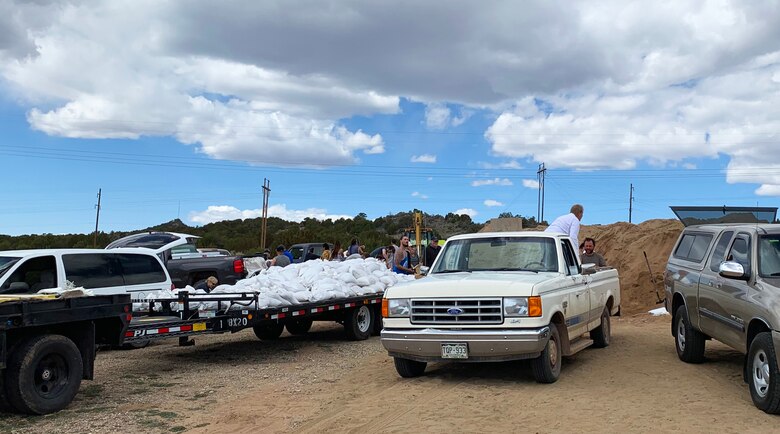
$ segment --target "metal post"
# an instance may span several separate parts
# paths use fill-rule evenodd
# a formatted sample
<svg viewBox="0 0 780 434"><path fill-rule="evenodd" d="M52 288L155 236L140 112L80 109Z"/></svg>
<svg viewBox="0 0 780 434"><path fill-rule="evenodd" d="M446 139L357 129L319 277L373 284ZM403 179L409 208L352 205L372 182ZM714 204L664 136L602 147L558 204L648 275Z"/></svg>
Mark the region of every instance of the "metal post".
<svg viewBox="0 0 780 434"><path fill-rule="evenodd" d="M630 185L630 189L629 208L629 217L628 222L632 224L632 206L634 198L633 199L633 194L634 188L632 182Z"/></svg>
<svg viewBox="0 0 780 434"><path fill-rule="evenodd" d="M261 249L265 248L267 239L266 235L267 225L268 207L270 192L270 180L264 177L263 188L263 206L262 210L261 233L260 244Z"/></svg>
<svg viewBox="0 0 780 434"><path fill-rule="evenodd" d="M102 188L100 188L98 193L97 198L98 199L96 207L96 222L93 243L93 247L97 248L97 237L98 233L99 217L101 205L101 198Z"/></svg>

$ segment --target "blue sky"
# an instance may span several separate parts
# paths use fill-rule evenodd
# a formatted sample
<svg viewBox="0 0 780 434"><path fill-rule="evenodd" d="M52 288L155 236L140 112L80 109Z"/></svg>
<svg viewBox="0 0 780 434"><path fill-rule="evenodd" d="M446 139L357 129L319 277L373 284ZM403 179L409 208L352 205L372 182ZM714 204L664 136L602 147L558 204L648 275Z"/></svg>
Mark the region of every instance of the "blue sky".
<svg viewBox="0 0 780 434"><path fill-rule="evenodd" d="M481 223L505 211L535 217L537 210L536 168L542 161L547 166L545 216L549 221L577 202L585 205L585 225L628 220L629 184L635 185L634 222L671 217L670 204L776 206L780 188L780 16L775 5L744 6L740 3L674 2L645 11L641 2L600 1L570 8L567 2L531 2L520 7L513 2L477 3L430 2L423 6L357 2L301 2L281 8L274 2L225 2L216 21L208 2L72 2L28 3L0 0L0 155L5 177L0 215L0 234L87 233L94 230L97 193L102 188L101 230L134 230L178 218L193 226L219 220L260 216L262 179L271 179L270 214L286 219L351 217L363 212L372 218L417 208L433 214L464 213Z"/></svg>

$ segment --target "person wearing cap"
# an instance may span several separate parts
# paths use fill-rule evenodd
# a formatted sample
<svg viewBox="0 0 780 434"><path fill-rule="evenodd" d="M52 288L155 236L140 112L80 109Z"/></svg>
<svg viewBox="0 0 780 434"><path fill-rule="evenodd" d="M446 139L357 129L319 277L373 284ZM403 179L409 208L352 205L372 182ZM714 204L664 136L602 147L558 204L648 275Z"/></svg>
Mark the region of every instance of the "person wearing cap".
<svg viewBox="0 0 780 434"><path fill-rule="evenodd" d="M433 263L439 253L441 248L439 245L437 236L433 236L432 240L428 245L425 250L424 257L424 266L430 267Z"/></svg>
<svg viewBox="0 0 780 434"><path fill-rule="evenodd" d="M276 255L271 262L271 266L277 266L284 267L291 264L292 261L289 258L285 253L285 248L283 245L279 245L276 249Z"/></svg>

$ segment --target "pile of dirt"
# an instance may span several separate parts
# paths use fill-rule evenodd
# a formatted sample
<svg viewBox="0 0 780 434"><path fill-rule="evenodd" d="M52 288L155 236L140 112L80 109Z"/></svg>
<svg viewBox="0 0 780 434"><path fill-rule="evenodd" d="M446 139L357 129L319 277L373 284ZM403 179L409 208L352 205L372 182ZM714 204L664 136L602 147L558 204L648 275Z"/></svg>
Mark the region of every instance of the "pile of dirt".
<svg viewBox="0 0 780 434"><path fill-rule="evenodd" d="M523 230L523 220L520 218L495 218L488 221L485 225L479 232L496 232L519 231Z"/></svg>
<svg viewBox="0 0 780 434"><path fill-rule="evenodd" d="M637 224L622 222L606 225L582 225L579 236L580 242L587 236L596 239L596 252L602 254L609 265L615 267L619 273L621 284L621 306L624 313L636 313L657 307L656 289L663 298L663 274L668 257L684 226L679 221L670 219L656 219ZM647 256L656 284L654 289L643 252L647 252Z"/></svg>

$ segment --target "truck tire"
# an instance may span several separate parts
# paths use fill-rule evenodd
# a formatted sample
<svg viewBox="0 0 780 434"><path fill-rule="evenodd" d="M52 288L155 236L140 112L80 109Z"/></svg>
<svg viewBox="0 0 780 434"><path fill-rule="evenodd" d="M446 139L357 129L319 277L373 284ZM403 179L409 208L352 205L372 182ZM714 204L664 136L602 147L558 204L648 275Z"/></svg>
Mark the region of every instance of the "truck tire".
<svg viewBox="0 0 780 434"><path fill-rule="evenodd" d="M424 372L428 363L422 362L396 357L394 357L394 364L397 372L401 377L406 378L412 378L421 376Z"/></svg>
<svg viewBox="0 0 780 434"><path fill-rule="evenodd" d="M307 319L298 319L290 321L285 324L286 330L292 335L305 335L311 328L313 323L313 319Z"/></svg>
<svg viewBox="0 0 780 434"><path fill-rule="evenodd" d="M255 334L259 339L264 340L275 340L279 338L284 329L284 324L280 323L268 323L264 324L260 324L253 326L253 330Z"/></svg>
<svg viewBox="0 0 780 434"><path fill-rule="evenodd" d="M63 409L72 401L78 390L81 382L83 371L82 357L76 345L69 339L60 335L43 335L31 338L17 347L15 353L11 355L8 367L6 390L10 401L20 412L39 415L52 413Z"/></svg>
<svg viewBox="0 0 780 434"><path fill-rule="evenodd" d="M610 313L608 307L605 307L601 317L601 325L595 329L590 331L590 339L594 341L593 346L597 348L604 348L609 346L611 338L611 332Z"/></svg>
<svg viewBox="0 0 780 434"><path fill-rule="evenodd" d="M762 332L755 336L750 345L747 361L748 365L750 394L754 404L758 408L769 414L780 414L780 381L776 356L772 337L770 332Z"/></svg>
<svg viewBox="0 0 780 434"><path fill-rule="evenodd" d="M561 349L560 335L556 325L553 323L550 324L550 336L544 350L542 351L541 355L531 361L532 369L535 380L540 383L552 383L556 382L560 375L561 369L561 358L562 354Z"/></svg>
<svg viewBox="0 0 780 434"><path fill-rule="evenodd" d="M381 306L377 306L377 307L373 309L373 318L372 333L371 331L372 336L377 336L381 335L381 332L383 328L383 322L381 314Z"/></svg>
<svg viewBox="0 0 780 434"><path fill-rule="evenodd" d="M369 338L371 334L373 322L374 313L369 306L363 305L358 308L354 309L347 313L344 324L346 335L349 340L364 340Z"/></svg>
<svg viewBox="0 0 780 434"><path fill-rule="evenodd" d="M677 310L674 317L675 345L679 359L687 363L700 363L704 360L705 342L705 336L691 325L685 305L680 305Z"/></svg>

